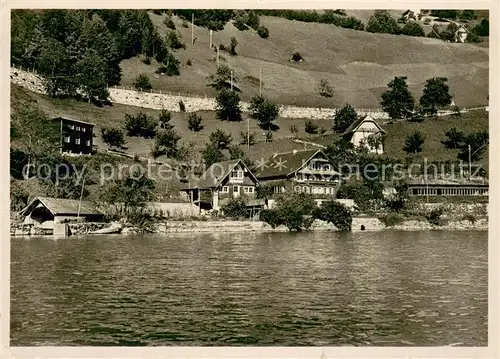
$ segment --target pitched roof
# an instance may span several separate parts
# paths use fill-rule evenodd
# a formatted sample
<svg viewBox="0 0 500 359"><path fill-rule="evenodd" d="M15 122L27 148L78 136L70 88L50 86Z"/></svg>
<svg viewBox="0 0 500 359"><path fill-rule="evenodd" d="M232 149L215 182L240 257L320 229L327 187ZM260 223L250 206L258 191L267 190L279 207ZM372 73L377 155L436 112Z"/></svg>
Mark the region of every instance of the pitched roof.
<svg viewBox="0 0 500 359"><path fill-rule="evenodd" d="M79 210L80 215L102 215L103 213L92 203L88 201L81 201L81 206L79 200L74 200L57 198L43 197L36 197L22 210L20 212L21 215L26 215L34 209L40 204L49 210L53 215L72 214L78 214L78 210L80 204L80 212Z"/></svg>
<svg viewBox="0 0 500 359"><path fill-rule="evenodd" d="M78 120L64 116L61 116L53 118L53 120L64 120L72 122L84 124L89 125L93 127L95 126L95 124L88 122L80 120Z"/></svg>
<svg viewBox="0 0 500 359"><path fill-rule="evenodd" d="M227 161L219 162L212 164L205 173L201 176L199 180L187 186L182 189L206 189L218 187L222 181L226 178L235 167L239 164L243 165L248 171L253 178L257 181L256 177L254 175L248 168L241 159L236 159Z"/></svg>
<svg viewBox="0 0 500 359"><path fill-rule="evenodd" d="M257 178L262 178L282 176L286 176L298 170L314 156L318 153L322 153L322 151L318 149L311 150L301 150L283 153L279 153L273 156L260 165L258 170L256 173Z"/></svg>
<svg viewBox="0 0 500 359"><path fill-rule="evenodd" d="M386 133L371 116L367 115L366 115L362 117L361 117L356 120L346 129L342 135L346 135L354 133L361 125L363 123L367 121L371 121L372 122L378 127L381 132Z"/></svg>

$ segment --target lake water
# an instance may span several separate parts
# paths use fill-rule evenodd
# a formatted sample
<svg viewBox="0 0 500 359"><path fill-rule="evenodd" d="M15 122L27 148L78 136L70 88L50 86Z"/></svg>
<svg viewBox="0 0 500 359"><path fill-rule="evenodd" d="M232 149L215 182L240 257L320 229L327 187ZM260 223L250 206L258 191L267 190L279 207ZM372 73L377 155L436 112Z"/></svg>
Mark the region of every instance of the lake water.
<svg viewBox="0 0 500 359"><path fill-rule="evenodd" d="M381 232L325 233L291 233L191 234L93 237L56 240L45 238L11 238L11 346L65 345L106 345L273 346L431 346L446 345L487 346L487 272L488 240L486 231L433 231L411 232L385 231Z"/></svg>

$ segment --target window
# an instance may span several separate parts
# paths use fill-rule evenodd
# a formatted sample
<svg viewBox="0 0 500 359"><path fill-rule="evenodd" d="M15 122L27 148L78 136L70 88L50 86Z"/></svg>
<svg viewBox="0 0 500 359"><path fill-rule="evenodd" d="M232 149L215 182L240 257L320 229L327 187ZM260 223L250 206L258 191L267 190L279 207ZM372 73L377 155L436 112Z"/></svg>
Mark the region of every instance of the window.
<svg viewBox="0 0 500 359"><path fill-rule="evenodd" d="M230 177L234 179L243 179L244 177L244 171L240 170L236 170L238 171L233 171L232 170L231 175Z"/></svg>
<svg viewBox="0 0 500 359"><path fill-rule="evenodd" d="M86 132L86 128L84 127L82 127L82 132Z"/></svg>
<svg viewBox="0 0 500 359"><path fill-rule="evenodd" d="M222 189L223 194L224 193L228 193L229 191L229 187L227 186L223 186Z"/></svg>
<svg viewBox="0 0 500 359"><path fill-rule="evenodd" d="M74 128L74 125L69 125L69 128L72 130L74 130L75 126Z"/></svg>
<svg viewBox="0 0 500 359"><path fill-rule="evenodd" d="M244 187L244 189L243 187L244 193L248 193L249 192L249 188L248 187Z"/></svg>
<svg viewBox="0 0 500 359"><path fill-rule="evenodd" d="M81 143L80 138L76 138L75 140L75 144L79 145Z"/></svg>
<svg viewBox="0 0 500 359"><path fill-rule="evenodd" d="M239 193L239 186L233 186L233 192L237 193L238 191Z"/></svg>
<svg viewBox="0 0 500 359"><path fill-rule="evenodd" d="M254 193L254 187L248 187L248 192L250 193Z"/></svg>
<svg viewBox="0 0 500 359"><path fill-rule="evenodd" d="M70 136L65 136L64 139L65 144L66 143L70 143Z"/></svg>
<svg viewBox="0 0 500 359"><path fill-rule="evenodd" d="M86 146L90 147L91 145L91 141L89 140L86 141Z"/></svg>
<svg viewBox="0 0 500 359"><path fill-rule="evenodd" d="M76 131L80 131L80 127L78 126L76 126Z"/></svg>

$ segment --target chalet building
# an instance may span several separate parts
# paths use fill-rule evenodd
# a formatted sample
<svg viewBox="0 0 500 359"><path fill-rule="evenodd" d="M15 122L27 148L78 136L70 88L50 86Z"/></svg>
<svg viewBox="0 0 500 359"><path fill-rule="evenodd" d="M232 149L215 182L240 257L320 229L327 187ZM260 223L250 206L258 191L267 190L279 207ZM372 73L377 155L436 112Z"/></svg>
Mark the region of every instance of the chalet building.
<svg viewBox="0 0 500 359"><path fill-rule="evenodd" d="M95 222L100 221L104 218L104 214L94 206L91 202L56 198L40 197L36 197L19 213L24 219L24 223L36 227L40 227L48 229L53 229L54 224L79 220L89 222Z"/></svg>
<svg viewBox="0 0 500 359"><path fill-rule="evenodd" d="M418 197L421 196L441 196L445 197L452 196L466 197L475 196L488 196L489 189L489 185L486 181L476 182L469 181L467 182L456 182L441 180L423 181L425 180L415 180L408 183L408 187L409 195Z"/></svg>
<svg viewBox="0 0 500 359"><path fill-rule="evenodd" d="M466 26L460 25L454 34L454 41L458 43L465 43L467 39L468 33L469 35L469 31Z"/></svg>
<svg viewBox="0 0 500 359"><path fill-rule="evenodd" d="M93 129L95 125L90 123L64 117L59 117L54 119L55 120L60 122L60 133L61 137L60 148L61 153L67 154L78 155L84 154L88 155L92 154L93 146Z"/></svg>
<svg viewBox="0 0 500 359"><path fill-rule="evenodd" d="M342 137L351 142L356 147L365 146L370 153L383 154L383 143L382 138L386 133L371 116L367 115L353 122L342 135Z"/></svg>
<svg viewBox="0 0 500 359"><path fill-rule="evenodd" d="M256 198L256 188L258 181L255 176L240 159L215 163L211 165L198 181L190 183L187 187L180 189L187 194L193 203L197 204L201 209L214 210L218 210L231 199L245 196L248 209L251 215L257 214L264 205L264 201Z"/></svg>
<svg viewBox="0 0 500 359"><path fill-rule="evenodd" d="M336 193L340 184L340 173L335 170L333 165L324 153L321 150L315 149L313 150L295 150L291 152L276 154L263 163L256 172L256 176L260 183L258 184L271 186L275 194L290 192L300 192L312 194L319 199L335 198Z"/></svg>
<svg viewBox="0 0 500 359"><path fill-rule="evenodd" d="M421 10L419 9L408 9L402 14L399 22L406 22L412 20L416 21L420 19L421 15Z"/></svg>

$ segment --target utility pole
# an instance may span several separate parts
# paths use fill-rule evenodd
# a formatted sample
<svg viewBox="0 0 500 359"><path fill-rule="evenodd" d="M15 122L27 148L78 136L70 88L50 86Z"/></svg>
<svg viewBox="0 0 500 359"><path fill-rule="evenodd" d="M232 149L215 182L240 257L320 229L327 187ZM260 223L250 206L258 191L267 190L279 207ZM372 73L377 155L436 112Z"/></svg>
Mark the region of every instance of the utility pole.
<svg viewBox="0 0 500 359"><path fill-rule="evenodd" d="M231 85L231 91L233 91L233 70L231 70L231 83L230 81Z"/></svg>
<svg viewBox="0 0 500 359"><path fill-rule="evenodd" d="M209 34L210 32L210 49L212 49L212 30L210 30Z"/></svg>
<svg viewBox="0 0 500 359"><path fill-rule="evenodd" d="M249 144L250 134L250 121L248 117L247 119L247 149L249 152L250 142Z"/></svg>
<svg viewBox="0 0 500 359"><path fill-rule="evenodd" d="M469 159L469 182L471 179L471 147L469 143L468 147Z"/></svg>
<svg viewBox="0 0 500 359"><path fill-rule="evenodd" d="M192 44L194 44L194 13L192 13L192 33L191 31L192 39Z"/></svg>
<svg viewBox="0 0 500 359"><path fill-rule="evenodd" d="M217 57L216 61L217 63L217 67L219 67L219 47L217 47Z"/></svg>
<svg viewBox="0 0 500 359"><path fill-rule="evenodd" d="M259 72L259 96L262 96L262 68L260 65Z"/></svg>

